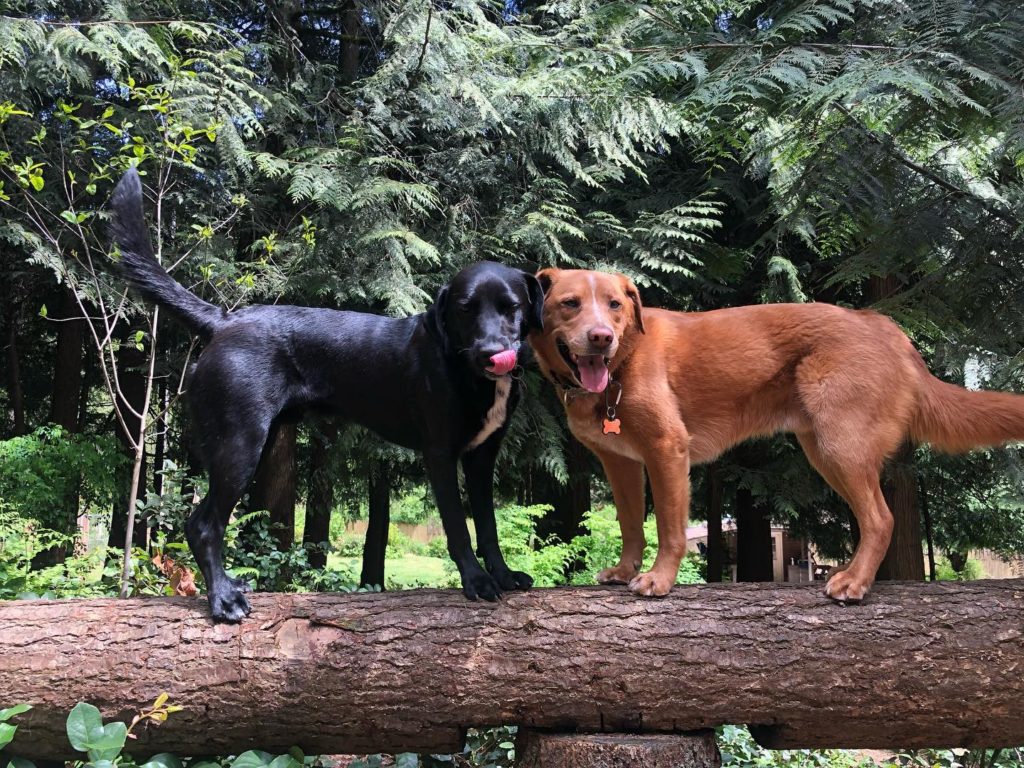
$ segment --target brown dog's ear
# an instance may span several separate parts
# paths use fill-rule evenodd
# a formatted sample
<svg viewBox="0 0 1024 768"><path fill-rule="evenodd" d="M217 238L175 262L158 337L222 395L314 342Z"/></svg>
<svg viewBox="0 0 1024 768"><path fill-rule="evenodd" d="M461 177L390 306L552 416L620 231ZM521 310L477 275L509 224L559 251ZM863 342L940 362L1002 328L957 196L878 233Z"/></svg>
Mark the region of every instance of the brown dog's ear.
<svg viewBox="0 0 1024 768"><path fill-rule="evenodd" d="M536 277L544 294L546 295L550 289L554 281L555 277L560 270L556 268L546 268L536 272Z"/></svg>
<svg viewBox="0 0 1024 768"><path fill-rule="evenodd" d="M627 277L623 275L621 277L625 293L632 303L634 308L634 313L636 325L641 333L645 333L642 315L642 305L639 292L634 283Z"/></svg>

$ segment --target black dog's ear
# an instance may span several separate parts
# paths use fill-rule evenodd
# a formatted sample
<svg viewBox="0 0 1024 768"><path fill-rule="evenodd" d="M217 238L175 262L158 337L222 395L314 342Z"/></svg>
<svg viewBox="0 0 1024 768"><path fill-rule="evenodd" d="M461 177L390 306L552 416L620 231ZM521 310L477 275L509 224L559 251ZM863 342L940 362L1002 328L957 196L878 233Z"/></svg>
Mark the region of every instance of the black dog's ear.
<svg viewBox="0 0 1024 768"><path fill-rule="evenodd" d="M543 331L543 315L544 291L537 277L524 271L523 275L526 283L529 300L529 306L525 315L528 327L534 328L539 331Z"/></svg>
<svg viewBox="0 0 1024 768"><path fill-rule="evenodd" d="M449 348L447 332L444 319L447 303L447 298L449 290L449 286L445 285L440 288L434 303L426 312L425 321L429 330L437 339L441 343L446 354Z"/></svg>
<svg viewBox="0 0 1024 768"><path fill-rule="evenodd" d="M560 270L556 268L546 268L536 272L536 277L539 283L542 292L546 295L550 289L556 275Z"/></svg>

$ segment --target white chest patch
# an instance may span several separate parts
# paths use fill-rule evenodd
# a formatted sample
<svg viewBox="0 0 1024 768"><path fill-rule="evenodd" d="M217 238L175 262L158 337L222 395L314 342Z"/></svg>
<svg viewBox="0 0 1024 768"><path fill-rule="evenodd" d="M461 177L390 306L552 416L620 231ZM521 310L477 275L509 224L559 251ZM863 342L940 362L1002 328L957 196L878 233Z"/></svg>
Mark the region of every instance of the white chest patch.
<svg viewBox="0 0 1024 768"><path fill-rule="evenodd" d="M480 445L505 423L508 401L511 390L511 379L507 375L496 381L494 400L485 417L483 425L479 433L468 443L466 450L471 450Z"/></svg>

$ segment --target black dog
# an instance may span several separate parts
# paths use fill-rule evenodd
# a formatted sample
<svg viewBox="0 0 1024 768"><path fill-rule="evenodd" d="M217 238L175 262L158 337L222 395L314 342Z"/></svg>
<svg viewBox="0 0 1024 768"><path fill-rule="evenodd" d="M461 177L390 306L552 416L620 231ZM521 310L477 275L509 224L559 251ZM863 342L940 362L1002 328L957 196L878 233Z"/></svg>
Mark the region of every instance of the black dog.
<svg viewBox="0 0 1024 768"><path fill-rule="evenodd" d="M275 419L284 411L324 406L400 445L421 450L440 512L450 555L458 567L466 597L496 600L503 590L529 589L532 577L509 569L499 548L493 505L493 472L500 443L520 394L518 383L507 374L519 346L530 328L541 329L543 294L533 275L490 262L467 267L439 292L435 304L425 314L399 319L362 313L287 306L254 305L229 313L199 298L172 279L154 258L144 220L141 183L135 169L128 170L111 199L113 236L120 249L122 273L144 297L166 308L207 343L189 379L188 394L200 455L209 474L209 492L185 523L188 542L207 584L213 619L237 622L250 612L247 582L226 575L221 548L229 516L250 483ZM457 463L461 458L484 571L472 550L457 478Z"/></svg>

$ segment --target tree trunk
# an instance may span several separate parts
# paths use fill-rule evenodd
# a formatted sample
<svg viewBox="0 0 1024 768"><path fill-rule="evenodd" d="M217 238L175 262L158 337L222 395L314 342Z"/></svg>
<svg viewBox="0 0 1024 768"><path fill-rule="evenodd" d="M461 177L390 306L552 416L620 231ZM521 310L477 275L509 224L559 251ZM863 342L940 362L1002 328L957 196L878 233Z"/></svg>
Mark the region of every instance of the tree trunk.
<svg viewBox="0 0 1024 768"><path fill-rule="evenodd" d="M159 415L156 420L154 437L155 443L153 461L154 469L153 484L154 492L161 497L164 493L165 479L163 473L166 457L167 413L169 405L169 394L166 379L161 379L158 386L158 407Z"/></svg>
<svg viewBox="0 0 1024 768"><path fill-rule="evenodd" d="M371 466L367 476L369 514L368 525L364 545L362 571L360 578L360 586L378 586L383 590L385 583L385 561L390 523L390 497L391 483L386 465Z"/></svg>
<svg viewBox="0 0 1024 768"><path fill-rule="evenodd" d="M136 413L142 413L146 406L147 378L145 371L147 363L147 354L124 339L117 355L118 377L121 394L130 407L120 404L126 429L117 423L116 434L129 463L130 469L124 473L122 490L112 512L107 546L123 552L127 531L128 515L135 515L135 509L130 506L135 465L137 459L135 444L139 437L142 424ZM144 452L138 472L138 485L133 497L145 499L147 487L147 466L146 457ZM133 526L132 539L135 546L143 548L148 547L148 526L141 524Z"/></svg>
<svg viewBox="0 0 1024 768"><path fill-rule="evenodd" d="M344 31L344 38L341 42L340 49L340 67L343 83L349 85L355 82L359 75L360 52L360 9L356 1L352 0L346 4L343 17Z"/></svg>
<svg viewBox="0 0 1024 768"><path fill-rule="evenodd" d="M835 605L815 586L756 584L678 586L662 600L639 599L623 587L541 589L507 595L498 603L467 602L458 591L418 590L380 594L253 594L253 614L240 625L212 625L204 598L0 601L0 690L7 702L35 705L19 718L13 750L29 758L70 758L64 727L69 709L80 700L95 703L106 717L126 721L163 691L184 708L160 727L144 728L128 749L136 753L235 754L254 747L281 752L296 744L308 754L418 751L445 754L462 748L463 728L503 723L564 732L685 732L728 723L753 723L755 736L771 747L909 748L931 746L1009 746L1024 743L1024 581L877 584L865 604Z"/></svg>
<svg viewBox="0 0 1024 768"><path fill-rule="evenodd" d="M722 532L722 517L724 497L724 490L719 465L716 461L707 466L706 474L707 492L707 547L706 560L707 566L706 581L711 584L723 581L724 559L724 544Z"/></svg>
<svg viewBox="0 0 1024 768"><path fill-rule="evenodd" d="M71 289L65 289L57 325L57 337L54 355L52 396L49 421L60 426L70 433L77 433L79 425L78 413L82 383L84 349L83 345L84 331L84 322L80 317L80 311Z"/></svg>
<svg viewBox="0 0 1024 768"><path fill-rule="evenodd" d="M330 523L334 502L333 484L329 464L330 455L328 442L336 435L336 429L326 426L320 430L315 428L310 431L310 455L308 489L303 534L303 544L308 546L308 560L312 567L321 569L326 566L327 552L323 545L328 544L330 537Z"/></svg>
<svg viewBox="0 0 1024 768"><path fill-rule="evenodd" d="M13 435L18 436L23 435L27 432L23 391L21 379L18 349L18 314L16 301L12 300L6 314L5 323L7 331L6 348L6 361L8 394L13 420Z"/></svg>
<svg viewBox="0 0 1024 768"><path fill-rule="evenodd" d="M879 568L877 578L881 580L924 580L925 576L920 513L918 498L918 483L914 461L914 448L909 444L905 444L888 465L882 480L882 492L894 518L894 527L890 546Z"/></svg>
<svg viewBox="0 0 1024 768"><path fill-rule="evenodd" d="M771 533L771 519L762 505L755 505L753 495L748 489L739 488L736 492L737 554L737 581L742 582L773 582L773 545Z"/></svg>
<svg viewBox="0 0 1024 768"><path fill-rule="evenodd" d="M279 422L272 431L264 450L255 476L250 494L250 510L269 510L270 530L282 552L294 545L295 511L297 484L296 451L297 425L295 421L286 420Z"/></svg>
<svg viewBox="0 0 1024 768"><path fill-rule="evenodd" d="M516 734L516 768L631 768L635 766L646 768L720 768L721 760L713 730L687 735L641 735L620 733L595 735L550 733L525 729Z"/></svg>

